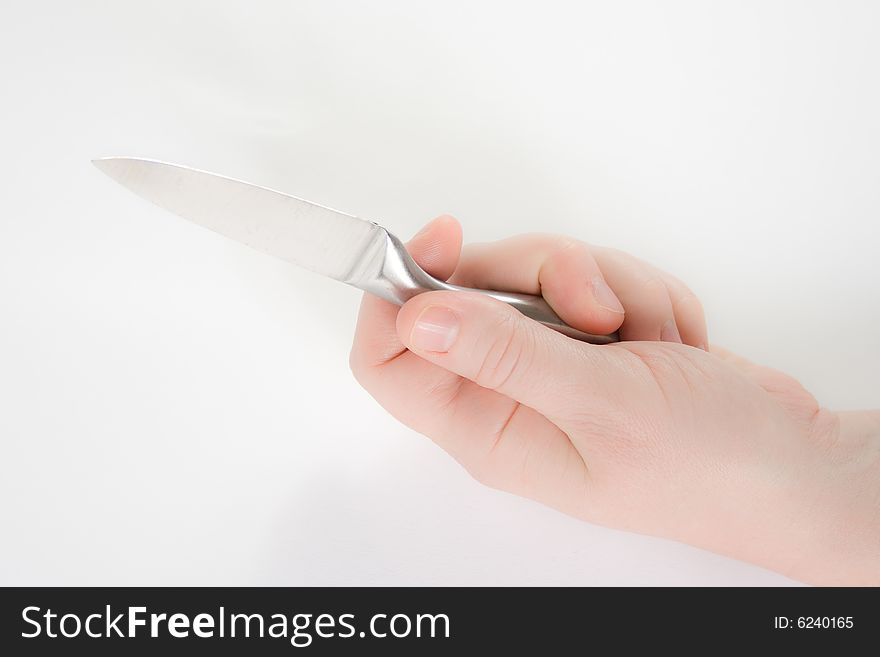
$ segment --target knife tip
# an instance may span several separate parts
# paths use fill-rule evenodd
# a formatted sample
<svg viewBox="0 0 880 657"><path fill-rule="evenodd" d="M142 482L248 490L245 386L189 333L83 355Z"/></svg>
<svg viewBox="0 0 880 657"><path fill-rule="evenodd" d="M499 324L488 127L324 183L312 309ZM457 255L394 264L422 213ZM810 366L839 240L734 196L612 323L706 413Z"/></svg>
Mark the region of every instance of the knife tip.
<svg viewBox="0 0 880 657"><path fill-rule="evenodd" d="M93 165L97 168L105 172L114 160L119 159L115 157L97 157L90 160Z"/></svg>
<svg viewBox="0 0 880 657"><path fill-rule="evenodd" d="M115 179L132 164L137 158L122 156L107 156L105 157L97 157L90 160L93 165L107 175Z"/></svg>

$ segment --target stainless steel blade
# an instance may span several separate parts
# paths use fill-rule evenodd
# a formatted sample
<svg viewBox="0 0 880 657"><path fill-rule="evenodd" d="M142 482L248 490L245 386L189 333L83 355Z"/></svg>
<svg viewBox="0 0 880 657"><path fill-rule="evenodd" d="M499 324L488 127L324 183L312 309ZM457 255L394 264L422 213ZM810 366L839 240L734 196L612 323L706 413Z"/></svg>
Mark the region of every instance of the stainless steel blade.
<svg viewBox="0 0 880 657"><path fill-rule="evenodd" d="M380 232L384 241L384 230L374 223L283 193L230 178L182 166L151 160L127 157L112 157L93 160L94 164L113 179L142 197L180 216L267 254L284 259L322 275L349 283L362 266Z"/></svg>

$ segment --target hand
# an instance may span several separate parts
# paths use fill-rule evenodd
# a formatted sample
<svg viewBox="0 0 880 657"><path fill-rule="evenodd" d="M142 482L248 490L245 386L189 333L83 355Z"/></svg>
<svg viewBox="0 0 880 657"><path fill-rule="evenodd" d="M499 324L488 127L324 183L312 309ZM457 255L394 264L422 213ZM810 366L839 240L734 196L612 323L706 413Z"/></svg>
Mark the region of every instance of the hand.
<svg viewBox="0 0 880 657"><path fill-rule="evenodd" d="M467 286L541 294L569 325L595 334L619 330L624 342L600 347L572 340L528 319L503 303L476 293L432 292L419 295L400 308L367 294L363 299L351 357L352 370L361 384L396 418L434 440L484 484L532 498L590 522L673 539L746 560L809 582L824 584L880 584L880 413L836 414L819 408L817 401L789 376L753 364L708 344L702 310L694 295L679 281L625 254L558 237L526 236L461 249L461 228L450 216L430 222L407 246L417 262L434 276Z"/></svg>

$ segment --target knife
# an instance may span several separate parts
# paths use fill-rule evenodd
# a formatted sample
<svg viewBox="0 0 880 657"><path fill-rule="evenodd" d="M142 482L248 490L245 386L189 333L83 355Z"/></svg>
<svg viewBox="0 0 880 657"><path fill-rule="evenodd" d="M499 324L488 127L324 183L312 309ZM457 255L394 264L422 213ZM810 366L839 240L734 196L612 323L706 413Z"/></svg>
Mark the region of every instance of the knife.
<svg viewBox="0 0 880 657"><path fill-rule="evenodd" d="M459 287L434 278L417 265L398 238L378 224L283 193L223 176L183 166L153 160L128 157L108 157L92 160L97 167L116 181L142 197L184 218L267 254L289 261L314 272L351 285L398 305L420 293L436 290L479 292L509 304L528 317L570 337L595 344L606 344L618 341L618 334L596 335L580 331L564 323L541 296Z"/></svg>

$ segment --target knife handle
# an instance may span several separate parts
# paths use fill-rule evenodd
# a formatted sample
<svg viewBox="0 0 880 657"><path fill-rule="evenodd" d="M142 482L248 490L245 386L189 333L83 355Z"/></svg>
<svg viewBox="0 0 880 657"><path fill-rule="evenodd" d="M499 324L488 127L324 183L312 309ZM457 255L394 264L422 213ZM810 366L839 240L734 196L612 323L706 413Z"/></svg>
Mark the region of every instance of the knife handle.
<svg viewBox="0 0 880 657"><path fill-rule="evenodd" d="M350 283L400 306L414 296L425 292L438 290L476 292L502 301L512 306L526 316L550 328L575 339L597 345L609 344L619 341L618 333L607 335L590 334L571 327L562 320L541 296L461 287L438 280L423 270L412 258L401 241L382 227L384 239L375 243L378 251L371 260L380 266L371 268L370 274Z"/></svg>

